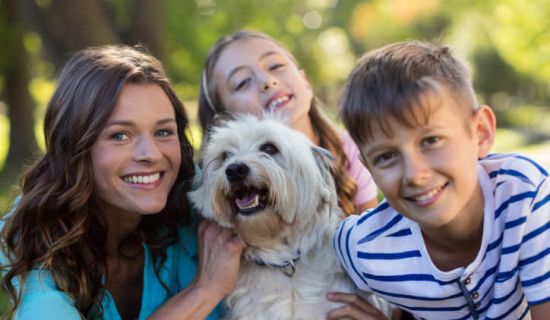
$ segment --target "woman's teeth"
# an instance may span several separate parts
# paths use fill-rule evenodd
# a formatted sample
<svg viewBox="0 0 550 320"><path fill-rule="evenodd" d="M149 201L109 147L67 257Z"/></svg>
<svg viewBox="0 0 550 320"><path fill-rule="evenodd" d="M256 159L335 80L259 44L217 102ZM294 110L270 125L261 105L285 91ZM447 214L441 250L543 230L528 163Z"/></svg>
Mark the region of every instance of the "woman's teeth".
<svg viewBox="0 0 550 320"><path fill-rule="evenodd" d="M136 175L130 176L126 176L123 178L125 182L136 184L148 184L153 183L159 180L160 178L160 173L155 173L155 174L143 176L134 176Z"/></svg>

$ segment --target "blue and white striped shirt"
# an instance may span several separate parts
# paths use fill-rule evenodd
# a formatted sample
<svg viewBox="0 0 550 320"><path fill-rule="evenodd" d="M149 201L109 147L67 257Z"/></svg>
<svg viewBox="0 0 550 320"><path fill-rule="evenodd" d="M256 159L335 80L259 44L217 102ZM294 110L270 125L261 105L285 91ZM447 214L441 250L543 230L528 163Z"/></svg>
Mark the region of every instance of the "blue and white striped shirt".
<svg viewBox="0 0 550 320"><path fill-rule="evenodd" d="M335 236L335 246L343 266L359 288L366 291L374 292L420 319L529 319L529 306L550 301L550 180L546 169L532 160L518 154L494 154L479 161L479 181L485 200L483 234L480 249L475 260L467 266L448 271L441 271L432 263L422 237L420 227L414 222L402 216L384 201L376 209L368 211L359 216L351 216L341 223Z"/></svg>

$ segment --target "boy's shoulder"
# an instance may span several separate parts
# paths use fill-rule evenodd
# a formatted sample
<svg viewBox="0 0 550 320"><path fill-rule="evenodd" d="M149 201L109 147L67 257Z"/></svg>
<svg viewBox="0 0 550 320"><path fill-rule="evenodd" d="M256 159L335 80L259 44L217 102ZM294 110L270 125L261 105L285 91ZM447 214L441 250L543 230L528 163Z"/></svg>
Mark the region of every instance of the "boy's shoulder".
<svg viewBox="0 0 550 320"><path fill-rule="evenodd" d="M390 206L388 202L384 201L375 208L367 210L360 215L353 215L347 218L343 221L339 230L340 233L345 232L346 234L340 236L346 236L350 242L368 246L370 244L374 244L380 240L388 238L397 238L404 233L410 234L410 221Z"/></svg>
<svg viewBox="0 0 550 320"><path fill-rule="evenodd" d="M479 161L480 165L484 168L492 182L495 189L506 189L510 188L515 190L522 189L528 190L537 189L542 183L548 179L548 169L541 164L525 155L514 153L501 153L497 154L492 154L485 158ZM502 185L506 186L506 188L499 187Z"/></svg>

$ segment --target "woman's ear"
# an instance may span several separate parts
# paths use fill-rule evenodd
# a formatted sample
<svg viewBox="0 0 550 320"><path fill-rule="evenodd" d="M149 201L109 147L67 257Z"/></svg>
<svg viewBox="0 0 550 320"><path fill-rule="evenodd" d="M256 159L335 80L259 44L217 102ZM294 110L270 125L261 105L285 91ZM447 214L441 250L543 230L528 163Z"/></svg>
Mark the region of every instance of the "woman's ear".
<svg viewBox="0 0 550 320"><path fill-rule="evenodd" d="M490 107L486 105L481 105L474 113L474 123L473 121L474 128L474 132L477 139L478 151L478 158L483 158L487 156L490 152L494 144L496 128L496 117L494 113Z"/></svg>

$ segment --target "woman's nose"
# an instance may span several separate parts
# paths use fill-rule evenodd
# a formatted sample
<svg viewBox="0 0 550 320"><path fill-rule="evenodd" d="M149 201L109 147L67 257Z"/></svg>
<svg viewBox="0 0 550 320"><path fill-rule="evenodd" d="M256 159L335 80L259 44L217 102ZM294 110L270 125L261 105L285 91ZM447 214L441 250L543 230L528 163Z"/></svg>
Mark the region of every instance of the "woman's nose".
<svg viewBox="0 0 550 320"><path fill-rule="evenodd" d="M134 158L136 161L143 162L147 162L151 163L157 160L162 157L161 152L154 137L141 137L137 142L135 147Z"/></svg>

